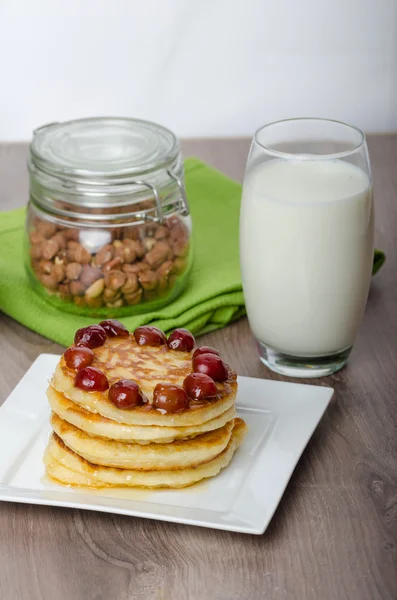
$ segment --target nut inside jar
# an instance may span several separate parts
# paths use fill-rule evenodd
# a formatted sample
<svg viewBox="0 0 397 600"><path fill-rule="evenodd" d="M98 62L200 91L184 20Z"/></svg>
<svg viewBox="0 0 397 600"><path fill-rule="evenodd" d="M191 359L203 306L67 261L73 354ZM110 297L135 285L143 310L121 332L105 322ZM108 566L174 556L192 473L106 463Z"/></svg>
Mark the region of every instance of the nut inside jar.
<svg viewBox="0 0 397 600"><path fill-rule="evenodd" d="M102 314L98 309L109 309L113 311L126 307L148 306L146 304L164 298L173 293L179 279L184 277L188 269L190 256L189 239L189 227L181 216L175 215L166 218L162 224L152 223L126 227L113 227L101 232L104 243L90 252L84 243L95 238L95 230L90 230L91 236L87 235L87 230L59 225L51 223L36 215L31 208L29 230L29 266L35 277L45 290L63 302L76 307L90 309L91 315Z"/></svg>

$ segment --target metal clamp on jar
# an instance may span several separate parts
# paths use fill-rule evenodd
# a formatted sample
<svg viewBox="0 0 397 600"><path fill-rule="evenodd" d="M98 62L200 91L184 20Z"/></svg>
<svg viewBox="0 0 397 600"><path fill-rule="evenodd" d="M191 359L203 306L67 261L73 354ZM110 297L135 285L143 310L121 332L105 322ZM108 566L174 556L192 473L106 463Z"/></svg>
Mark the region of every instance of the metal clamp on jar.
<svg viewBox="0 0 397 600"><path fill-rule="evenodd" d="M91 118L47 125L35 131L30 147L29 167L30 177L30 199L28 207L26 232L26 267L34 288L50 302L65 310L95 316L120 316L151 311L169 303L182 291L192 262L191 221L184 186L183 161L178 141L173 133L160 125L142 120L118 118Z"/></svg>

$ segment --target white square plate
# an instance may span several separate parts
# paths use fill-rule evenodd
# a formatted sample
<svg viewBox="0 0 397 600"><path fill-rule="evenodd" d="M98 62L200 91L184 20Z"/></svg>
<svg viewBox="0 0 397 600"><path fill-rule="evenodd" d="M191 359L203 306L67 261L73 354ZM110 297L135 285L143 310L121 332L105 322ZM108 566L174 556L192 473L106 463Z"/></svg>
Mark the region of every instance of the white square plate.
<svg viewBox="0 0 397 600"><path fill-rule="evenodd" d="M0 500L33 504L50 505L108 512L261 535L266 529L275 511L293 471L303 451L333 395L331 388L240 377L236 412L247 421L249 431L245 440L228 467L216 477L182 490L166 490L152 491L128 489L84 491L55 484L44 477L43 453L50 433L49 417L50 411L45 393L47 384L59 359L56 355L43 354L39 356L0 409Z"/></svg>

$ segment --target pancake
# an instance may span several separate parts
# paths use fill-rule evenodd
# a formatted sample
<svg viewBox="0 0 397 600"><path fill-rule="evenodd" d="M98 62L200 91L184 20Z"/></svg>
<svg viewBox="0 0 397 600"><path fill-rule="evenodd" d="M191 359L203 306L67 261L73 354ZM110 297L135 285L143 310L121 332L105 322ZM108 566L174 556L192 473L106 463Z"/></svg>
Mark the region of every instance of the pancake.
<svg viewBox="0 0 397 600"><path fill-rule="evenodd" d="M87 411L70 400L50 386L47 391L47 396L52 410L62 419L70 423L90 435L103 437L115 440L129 441L142 444L155 443L169 443L177 439L187 439L222 427L235 416L235 407L231 407L218 417L199 425L180 427L144 426L123 424L109 419L98 414Z"/></svg>
<svg viewBox="0 0 397 600"><path fill-rule="evenodd" d="M106 375L110 385L121 379L132 379L137 382L150 402L131 409L123 410L116 407L109 401L107 392L84 391L74 386L75 372L68 368L62 356L51 382L52 387L74 403L88 411L99 414L111 420L130 425L173 427L182 427L200 425L218 417L234 406L237 389L236 373L228 366L228 379L222 383L216 383L217 396L210 400L196 401L191 399L189 408L180 413L164 414L151 406L154 388L157 383L168 383L182 386L185 377L192 372L192 352L186 352L170 350L167 345L157 346L139 346L132 335L124 338L108 338L103 346L93 349L95 356L92 366L98 368Z"/></svg>
<svg viewBox="0 0 397 600"><path fill-rule="evenodd" d="M218 357L198 356L209 351L202 347L193 360L193 355L196 350L193 336L186 331L176 330L166 339L163 333L146 327L135 334L142 345L118 322L103 323L103 329L91 327L78 332L76 342L87 346L101 344L88 352L71 348L61 357L47 391L48 398L52 411L51 422L53 433L46 450L44 459L47 475L64 484L96 488L107 487L119 487L176 488L191 485L203 479L217 475L232 459L233 454L244 438L247 428L243 420L235 417L235 402L237 390L237 374ZM212 376L208 379L201 376L187 377L202 370ZM154 396L154 390L157 384L166 384L163 388ZM205 399L195 399L196 394L203 395ZM188 352L181 348L192 348Z"/></svg>
<svg viewBox="0 0 397 600"><path fill-rule="evenodd" d="M80 457L64 445L62 441L57 435L53 434L47 447L44 458L47 474L56 481L68 485L89 487L93 488L116 487L177 488L187 487L203 479L215 476L225 467L229 464L235 451L244 439L247 429L245 422L239 418L233 420L234 425L230 439L225 449L211 460L196 467L169 471L142 471L104 467L92 464Z"/></svg>
<svg viewBox="0 0 397 600"><path fill-rule="evenodd" d="M106 439L89 435L52 413L51 420L51 425L54 431L64 443L68 447L80 456L93 464L126 469L156 471L164 470L183 469L189 467L195 467L204 462L208 462L223 451L229 442L234 424L234 419L221 428L184 441L175 441L171 444L152 444L144 445Z"/></svg>

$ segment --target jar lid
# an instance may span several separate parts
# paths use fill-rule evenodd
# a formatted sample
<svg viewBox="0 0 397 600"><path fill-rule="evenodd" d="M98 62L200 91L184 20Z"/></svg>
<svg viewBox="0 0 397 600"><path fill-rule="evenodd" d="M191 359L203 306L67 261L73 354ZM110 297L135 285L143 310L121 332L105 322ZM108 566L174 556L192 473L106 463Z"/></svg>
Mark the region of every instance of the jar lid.
<svg viewBox="0 0 397 600"><path fill-rule="evenodd" d="M173 207L178 209L182 215L189 215L189 208L183 182L183 161L178 140L170 130L153 122L127 118L111 118L97 117L45 125L36 130L30 146L29 169L31 176L30 190L32 201L42 209L59 217L71 217L78 212L80 220L99 221L117 220L119 212L126 218L139 216L145 220L163 221L165 212ZM142 213L142 201L147 206Z"/></svg>
<svg viewBox="0 0 397 600"><path fill-rule="evenodd" d="M50 175L63 176L73 180L107 181L119 178L123 180L157 170L170 164L178 157L180 150L178 140L172 132L164 127L152 122L129 118L111 118L100 117L82 119L45 125L36 130L30 147L31 157L36 167Z"/></svg>

